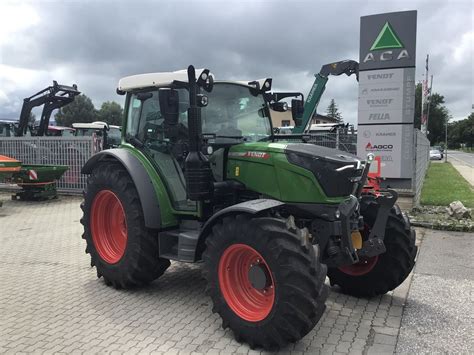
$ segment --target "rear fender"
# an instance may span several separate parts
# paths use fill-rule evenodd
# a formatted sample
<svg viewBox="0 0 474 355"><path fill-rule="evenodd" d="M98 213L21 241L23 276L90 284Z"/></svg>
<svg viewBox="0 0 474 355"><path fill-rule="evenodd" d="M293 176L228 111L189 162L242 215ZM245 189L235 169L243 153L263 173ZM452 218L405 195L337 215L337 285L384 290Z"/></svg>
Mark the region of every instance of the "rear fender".
<svg viewBox="0 0 474 355"><path fill-rule="evenodd" d="M131 177L137 190L140 200L146 227L155 229L159 229L162 225L161 220L161 216L159 203L151 178L140 160L129 151L125 149L108 149L100 152L92 156L86 163L81 170L82 174L91 174L92 170L99 164L106 161L116 161L122 164Z"/></svg>

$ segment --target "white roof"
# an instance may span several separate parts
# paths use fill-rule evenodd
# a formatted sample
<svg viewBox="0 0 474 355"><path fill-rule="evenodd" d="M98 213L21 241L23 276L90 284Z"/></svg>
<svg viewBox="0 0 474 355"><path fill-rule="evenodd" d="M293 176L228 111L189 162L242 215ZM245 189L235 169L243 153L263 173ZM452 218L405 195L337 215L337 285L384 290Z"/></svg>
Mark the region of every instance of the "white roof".
<svg viewBox="0 0 474 355"><path fill-rule="evenodd" d="M187 69L172 72L152 73L142 74L125 77L119 80L118 89L122 91L128 91L141 88L152 87L168 86L174 82L172 81L178 81L187 82L188 80ZM271 89L271 78L256 79L259 83L262 89L266 81L269 83L267 89ZM241 85L249 86L249 82L255 81L251 80L249 81L226 81L224 82L243 84ZM198 78L205 69L196 69L196 77ZM212 73L210 75L214 77Z"/></svg>
<svg viewBox="0 0 474 355"><path fill-rule="evenodd" d="M172 72L152 73L142 74L125 77L119 80L118 89L122 91L127 91L135 89L157 86L155 87L170 85L174 81L178 81L187 82L188 80L187 69ZM196 77L198 78L205 69L196 69Z"/></svg>
<svg viewBox="0 0 474 355"><path fill-rule="evenodd" d="M97 122L89 123L73 123L72 126L73 128L78 129L99 129L108 128L108 124L104 122L98 121Z"/></svg>

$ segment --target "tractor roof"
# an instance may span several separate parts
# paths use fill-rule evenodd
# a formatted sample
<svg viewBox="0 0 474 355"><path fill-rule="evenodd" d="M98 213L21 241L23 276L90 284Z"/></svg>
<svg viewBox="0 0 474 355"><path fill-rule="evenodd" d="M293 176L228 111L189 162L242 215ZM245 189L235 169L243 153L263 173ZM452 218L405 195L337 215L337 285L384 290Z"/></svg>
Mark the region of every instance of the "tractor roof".
<svg viewBox="0 0 474 355"><path fill-rule="evenodd" d="M169 72L153 73L141 74L125 77L119 80L118 89L122 91L126 91L143 88L149 87L153 87L166 86L171 84L175 81L187 82L188 80L187 70L178 70L180 71ZM196 76L198 78L204 69L196 69Z"/></svg>
<svg viewBox="0 0 474 355"><path fill-rule="evenodd" d="M188 82L187 70L180 70L178 71L171 72L151 73L141 74L125 77L119 80L118 90L123 91L130 91L136 89L151 87L158 87L169 86L175 81ZM221 82L237 84L243 85L251 87L255 87L254 81L258 82L262 89L266 83L268 83L266 88L268 91L271 87L271 78L265 78L252 81L221 81ZM196 77L199 77L204 69L196 69ZM210 74L214 77L212 73Z"/></svg>

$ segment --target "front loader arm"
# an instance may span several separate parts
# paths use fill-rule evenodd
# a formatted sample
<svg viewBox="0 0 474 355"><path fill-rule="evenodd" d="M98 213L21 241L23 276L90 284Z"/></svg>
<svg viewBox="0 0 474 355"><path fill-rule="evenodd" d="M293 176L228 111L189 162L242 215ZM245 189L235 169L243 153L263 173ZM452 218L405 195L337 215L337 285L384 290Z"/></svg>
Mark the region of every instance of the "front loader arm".
<svg viewBox="0 0 474 355"><path fill-rule="evenodd" d="M321 98L325 90L329 75L338 76L342 74L350 75L355 74L358 81L358 74L359 66L358 62L351 60L345 60L338 62L323 65L319 73L315 75L315 80L311 89L306 99L304 106L304 113L302 121L302 124L293 129L293 133L298 134L305 132L314 114L315 114Z"/></svg>

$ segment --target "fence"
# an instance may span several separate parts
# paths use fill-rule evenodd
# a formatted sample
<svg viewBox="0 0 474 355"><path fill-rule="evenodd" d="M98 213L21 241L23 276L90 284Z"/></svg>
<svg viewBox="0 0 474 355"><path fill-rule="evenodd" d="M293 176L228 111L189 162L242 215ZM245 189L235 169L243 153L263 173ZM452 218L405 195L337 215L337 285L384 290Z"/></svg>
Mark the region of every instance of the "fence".
<svg viewBox="0 0 474 355"><path fill-rule="evenodd" d="M61 178L57 184L58 191L78 193L82 192L86 185L86 176L81 174L81 168L85 163L97 150L99 145L96 138L90 137L72 137L68 138L60 137L2 137L0 140L0 154L14 158L20 161L24 164L41 164L66 165L70 168Z"/></svg>
<svg viewBox="0 0 474 355"><path fill-rule="evenodd" d="M415 160L414 167L414 177L412 181L412 188L414 195L414 205L418 205L420 201L421 192L427 169L429 165L429 159L430 143L426 136L419 130L415 128L414 141Z"/></svg>
<svg viewBox="0 0 474 355"><path fill-rule="evenodd" d="M68 138L58 137L29 137L13 138L0 137L0 154L12 157L26 164L44 164L67 165L69 169L58 182L57 186L59 191L78 193L82 192L86 184L86 177L80 173L82 167L89 158L100 149L100 142L94 137L72 137ZM428 139L416 128L414 138L414 149L415 153L414 162L414 177L412 181L412 189L415 204L418 204L424 179L429 163L429 154L430 144ZM355 155L357 151L357 133L336 131L331 133L311 133L307 142L318 145L342 150ZM287 141L293 141L290 135Z"/></svg>
<svg viewBox="0 0 474 355"><path fill-rule="evenodd" d="M356 155L357 153L357 133L347 132L347 130L337 130L334 132L321 132L306 134L304 135L310 137L306 142L313 144L330 148L338 149ZM292 139L289 134L288 142L296 141L301 142L300 138L296 139Z"/></svg>

